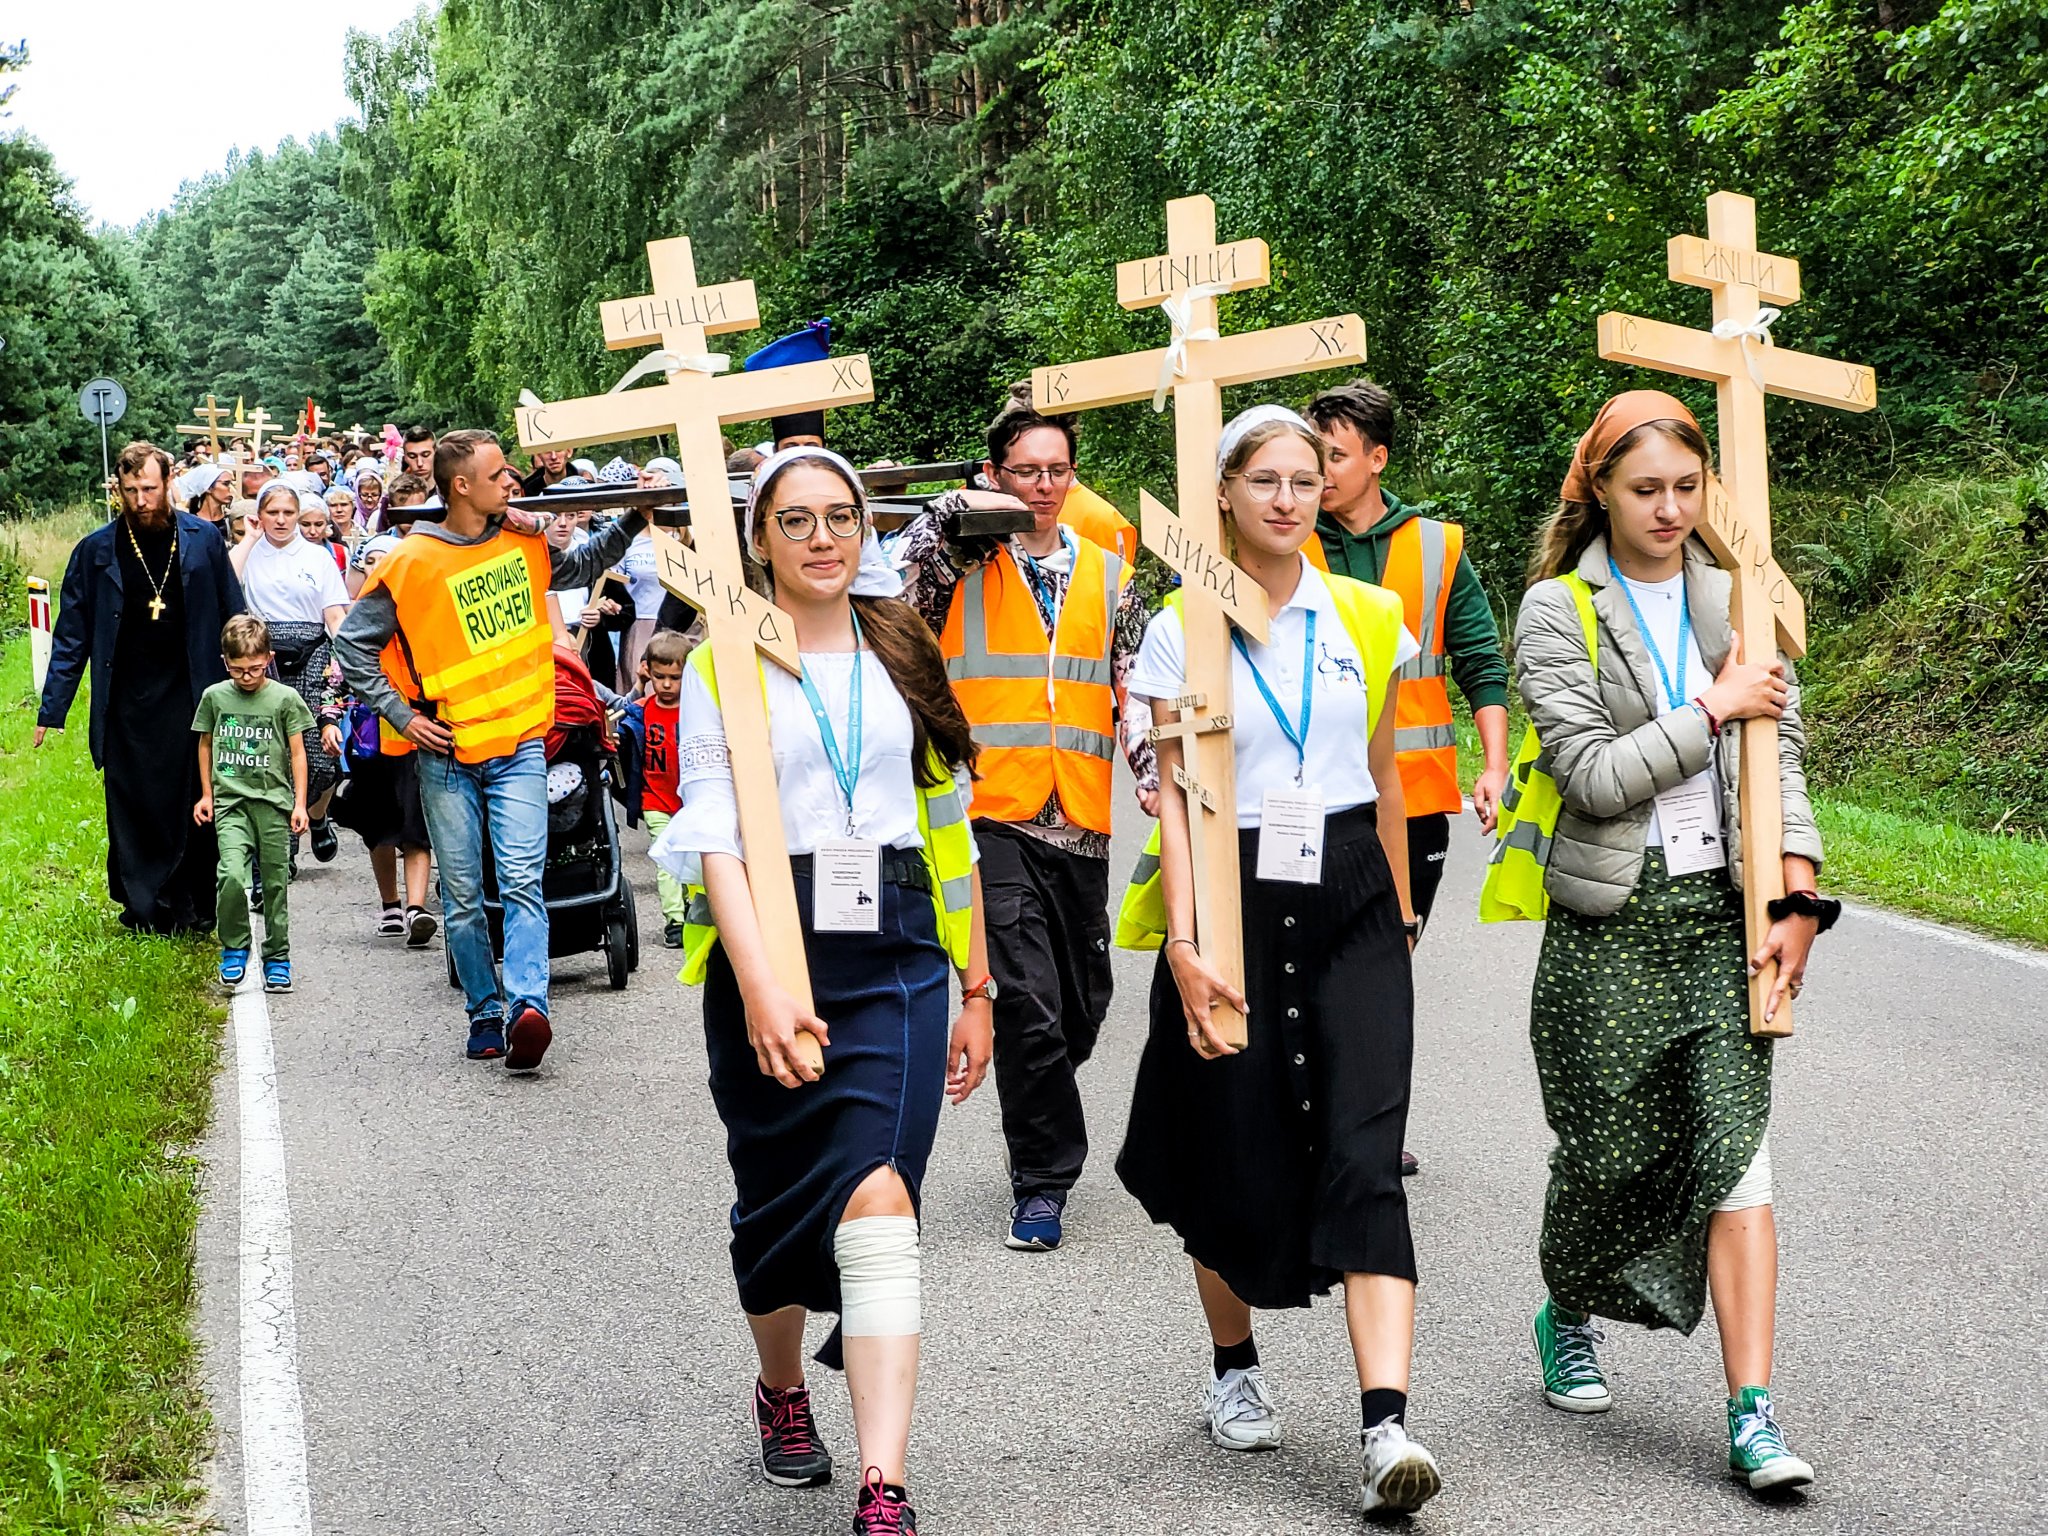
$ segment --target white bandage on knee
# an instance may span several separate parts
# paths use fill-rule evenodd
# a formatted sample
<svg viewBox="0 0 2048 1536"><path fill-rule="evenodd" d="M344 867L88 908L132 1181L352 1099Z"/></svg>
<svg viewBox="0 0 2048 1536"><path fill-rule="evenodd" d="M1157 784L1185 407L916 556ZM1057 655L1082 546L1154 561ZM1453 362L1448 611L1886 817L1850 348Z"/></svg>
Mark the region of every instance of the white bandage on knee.
<svg viewBox="0 0 2048 1536"><path fill-rule="evenodd" d="M847 1337L895 1337L917 1335L921 1329L921 1270L917 1219L906 1216L873 1216L843 1222L836 1230L834 1249L840 1274L842 1334Z"/></svg>
<svg viewBox="0 0 2048 1536"><path fill-rule="evenodd" d="M1770 1205L1772 1201L1772 1172L1768 1132L1766 1132L1748 1169L1736 1185L1716 1208L1717 1212L1741 1211Z"/></svg>

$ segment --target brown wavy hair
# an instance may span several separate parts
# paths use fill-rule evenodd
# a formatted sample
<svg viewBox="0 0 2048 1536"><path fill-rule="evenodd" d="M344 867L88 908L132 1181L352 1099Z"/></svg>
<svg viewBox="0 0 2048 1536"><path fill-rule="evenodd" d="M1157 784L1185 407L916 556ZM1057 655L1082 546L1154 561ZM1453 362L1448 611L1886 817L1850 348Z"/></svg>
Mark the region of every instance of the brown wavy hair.
<svg viewBox="0 0 2048 1536"><path fill-rule="evenodd" d="M938 643L925 621L909 604L897 598L859 597L851 600L860 619L863 639L884 667L910 711L913 727L913 770L918 783L929 790L944 782L943 771L935 774L931 766L933 748L943 764L962 764L972 771L979 753L968 721L952 689Z"/></svg>
<svg viewBox="0 0 2048 1536"><path fill-rule="evenodd" d="M1528 586L1572 571L1593 539L1610 531L1607 507L1599 502L1561 500L1540 531L1525 574ZM1649 422L1627 433L1592 471L1595 484L1603 486L1625 456L1644 441L1648 434L1658 433L1699 456L1704 472L1712 472L1712 451L1705 437L1692 422L1666 419Z"/></svg>

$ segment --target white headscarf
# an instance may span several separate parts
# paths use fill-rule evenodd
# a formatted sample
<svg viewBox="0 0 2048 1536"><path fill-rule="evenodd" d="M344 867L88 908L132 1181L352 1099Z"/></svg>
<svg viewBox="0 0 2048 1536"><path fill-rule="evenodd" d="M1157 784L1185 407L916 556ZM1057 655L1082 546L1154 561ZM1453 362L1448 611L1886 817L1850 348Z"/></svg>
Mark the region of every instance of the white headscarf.
<svg viewBox="0 0 2048 1536"><path fill-rule="evenodd" d="M904 589L902 572L881 548L870 517L865 486L851 464L839 454L820 446L800 445L773 452L756 468L748 494L743 523L744 548L752 555L757 509L762 489L786 466L805 459L823 461L835 467L852 487L866 527L862 544L859 568L851 588L851 595L865 597L899 597Z"/></svg>
<svg viewBox="0 0 2048 1536"><path fill-rule="evenodd" d="M179 509L183 510L193 499L208 492L223 478L230 476L234 472L231 466L216 464L202 464L178 477L174 484L179 500Z"/></svg>
<svg viewBox="0 0 2048 1536"><path fill-rule="evenodd" d="M1219 441L1216 470L1219 481L1230 456L1246 434L1255 428L1269 423L1283 422L1296 426L1313 438L1317 435L1314 427L1298 413L1287 407L1275 404L1261 404L1243 411L1224 426Z"/></svg>
<svg viewBox="0 0 2048 1536"><path fill-rule="evenodd" d="M681 488L684 483L684 475L679 463L673 458L665 456L658 456L649 459L643 467L643 472L662 472L667 476L671 486Z"/></svg>

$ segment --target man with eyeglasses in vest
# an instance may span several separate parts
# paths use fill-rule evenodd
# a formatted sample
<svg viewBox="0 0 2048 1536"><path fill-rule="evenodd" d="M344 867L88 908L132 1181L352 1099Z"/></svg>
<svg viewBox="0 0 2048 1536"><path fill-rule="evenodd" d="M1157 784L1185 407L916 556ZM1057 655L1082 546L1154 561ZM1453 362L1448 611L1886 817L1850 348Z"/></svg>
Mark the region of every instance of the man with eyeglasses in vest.
<svg viewBox="0 0 2048 1536"><path fill-rule="evenodd" d="M939 636L949 675L981 749L970 812L979 850L994 1008L995 1073L1014 1199L1007 1245L1022 1252L1058 1248L1068 1196L1085 1162L1087 1138L1076 1072L1092 1053L1111 997L1108 898L1113 756L1123 682L1142 641L1147 616L1124 557L1063 523L1062 511L1074 482L1075 433L1071 422L1013 403L989 426L983 475L993 490L948 492L898 532L891 551L907 577L905 595ZM948 530L963 509L1022 506L1033 512L1033 528L1002 539L956 536ZM1141 742L1132 749L1132 769L1145 778L1153 750Z"/></svg>
<svg viewBox="0 0 2048 1536"><path fill-rule="evenodd" d="M1508 691L1510 676L1489 598L1467 553L1461 526L1430 517L1385 489L1381 480L1396 438L1396 406L1391 394L1371 380L1359 380L1321 392L1306 410L1326 444L1326 482L1311 559L1320 554L1327 570L1383 586L1402 597L1406 624L1422 651L1398 672L1396 754L1407 804L1410 883L1415 912L1425 929L1450 846L1450 817L1463 809L1447 671L1472 711L1485 762L1471 797L1482 831L1491 835L1508 771ZM1414 1154L1403 1151L1403 1173L1418 1171Z"/></svg>

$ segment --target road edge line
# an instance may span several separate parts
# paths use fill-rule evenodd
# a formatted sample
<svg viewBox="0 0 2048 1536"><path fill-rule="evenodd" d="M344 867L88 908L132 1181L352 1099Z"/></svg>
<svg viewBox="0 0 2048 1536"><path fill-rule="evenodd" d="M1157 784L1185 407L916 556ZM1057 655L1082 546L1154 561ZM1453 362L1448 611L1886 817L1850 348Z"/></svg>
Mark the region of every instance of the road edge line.
<svg viewBox="0 0 2048 1536"><path fill-rule="evenodd" d="M1967 929L1896 911L1861 901L1845 900L1844 905L1850 915L1902 930L1941 940L2029 968L2048 969L2048 953L1982 935Z"/></svg>
<svg viewBox="0 0 2048 1536"><path fill-rule="evenodd" d="M248 1536L311 1536L310 1496L298 1364L292 1239L285 1156L270 1017L257 966L253 966L232 999L240 1136L239 1353L240 1449Z"/></svg>

